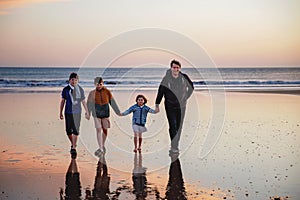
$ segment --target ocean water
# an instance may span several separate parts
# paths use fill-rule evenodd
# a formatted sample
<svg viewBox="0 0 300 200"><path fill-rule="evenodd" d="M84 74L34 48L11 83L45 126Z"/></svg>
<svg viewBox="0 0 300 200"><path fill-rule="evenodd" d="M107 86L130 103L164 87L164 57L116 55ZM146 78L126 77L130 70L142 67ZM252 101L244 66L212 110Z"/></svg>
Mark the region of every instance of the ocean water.
<svg viewBox="0 0 300 200"><path fill-rule="evenodd" d="M80 85L86 89L90 89L94 87L93 82L94 77L99 76L103 77L106 85L112 89L123 89L121 90L142 89L155 90L159 85L162 78L168 68L159 68L155 67L151 68L85 68L31 67L0 67L0 93L15 92L59 92L67 83L68 77L71 72L77 72L80 77ZM237 90L277 90L300 89L300 67L296 68L279 67L273 68L266 68L183 68L182 72L188 74L195 86L196 90L214 89Z"/></svg>

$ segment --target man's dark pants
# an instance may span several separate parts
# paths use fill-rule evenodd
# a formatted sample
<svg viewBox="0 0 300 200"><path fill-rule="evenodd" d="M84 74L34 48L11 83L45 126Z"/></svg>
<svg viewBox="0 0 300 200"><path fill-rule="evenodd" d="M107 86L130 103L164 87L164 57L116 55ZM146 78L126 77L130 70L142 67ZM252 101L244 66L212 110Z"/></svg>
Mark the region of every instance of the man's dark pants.
<svg viewBox="0 0 300 200"><path fill-rule="evenodd" d="M166 113L169 125L169 133L171 141L171 150L179 150L178 145L179 147L179 142L181 134L183 121L184 119L186 107L181 107L183 108L177 107L173 107L165 106Z"/></svg>

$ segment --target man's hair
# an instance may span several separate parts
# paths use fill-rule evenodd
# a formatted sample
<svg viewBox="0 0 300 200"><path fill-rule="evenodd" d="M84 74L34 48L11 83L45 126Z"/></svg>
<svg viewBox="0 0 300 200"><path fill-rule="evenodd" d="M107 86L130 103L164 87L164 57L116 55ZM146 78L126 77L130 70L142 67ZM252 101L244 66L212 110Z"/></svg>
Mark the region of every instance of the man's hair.
<svg viewBox="0 0 300 200"><path fill-rule="evenodd" d="M137 94L136 101L137 102L139 98L143 98L144 100L144 104L148 103L147 102L147 100L145 96L141 94L139 94L138 96Z"/></svg>
<svg viewBox="0 0 300 200"><path fill-rule="evenodd" d="M71 78L75 78L79 79L79 77L77 73L73 72L69 75L69 80L73 79Z"/></svg>
<svg viewBox="0 0 300 200"><path fill-rule="evenodd" d="M103 81L102 77L96 77L94 80L94 84L98 84L102 82L103 82Z"/></svg>
<svg viewBox="0 0 300 200"><path fill-rule="evenodd" d="M173 64L175 64L179 66L180 66L181 69L181 63L178 61L174 59L173 59L170 64L170 66L171 68Z"/></svg>

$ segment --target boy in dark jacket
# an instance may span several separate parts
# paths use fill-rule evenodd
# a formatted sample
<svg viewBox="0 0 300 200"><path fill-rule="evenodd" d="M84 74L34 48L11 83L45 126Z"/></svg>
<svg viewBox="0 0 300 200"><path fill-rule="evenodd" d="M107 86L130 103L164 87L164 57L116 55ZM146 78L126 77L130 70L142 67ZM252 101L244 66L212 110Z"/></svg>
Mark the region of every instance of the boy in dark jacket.
<svg viewBox="0 0 300 200"><path fill-rule="evenodd" d="M76 153L77 140L78 138L81 119L81 110L82 112L81 103L86 111L85 116L88 120L89 116L87 112L87 104L86 106L84 91L81 86L78 85L79 78L78 74L74 72L70 74L69 79L69 84L63 88L61 95L62 97L60 104L60 116L59 116L62 121L65 118L66 133L71 143L71 148L70 152L74 158L75 156L76 158L77 152ZM63 113L63 108L64 110L64 116Z"/></svg>

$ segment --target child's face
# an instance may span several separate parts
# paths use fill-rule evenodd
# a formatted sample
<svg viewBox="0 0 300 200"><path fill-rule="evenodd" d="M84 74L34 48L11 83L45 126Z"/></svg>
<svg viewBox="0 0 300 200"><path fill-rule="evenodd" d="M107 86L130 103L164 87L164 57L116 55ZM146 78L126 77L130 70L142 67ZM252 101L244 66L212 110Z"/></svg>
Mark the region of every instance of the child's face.
<svg viewBox="0 0 300 200"><path fill-rule="evenodd" d="M69 81L70 85L72 85L74 88L78 83L78 79L76 78L71 78Z"/></svg>
<svg viewBox="0 0 300 200"><path fill-rule="evenodd" d="M97 90L101 90L103 87L104 86L103 81L99 83L98 83L95 85Z"/></svg>
<svg viewBox="0 0 300 200"><path fill-rule="evenodd" d="M144 99L141 97L137 99L137 104L140 106L144 105Z"/></svg>

